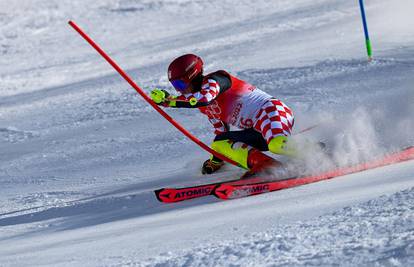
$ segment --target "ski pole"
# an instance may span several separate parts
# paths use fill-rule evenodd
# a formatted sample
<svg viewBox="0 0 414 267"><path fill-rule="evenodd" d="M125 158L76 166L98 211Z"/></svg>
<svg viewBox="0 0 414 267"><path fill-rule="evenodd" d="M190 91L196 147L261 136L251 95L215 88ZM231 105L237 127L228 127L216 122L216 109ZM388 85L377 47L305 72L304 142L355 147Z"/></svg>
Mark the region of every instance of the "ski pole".
<svg viewBox="0 0 414 267"><path fill-rule="evenodd" d="M301 130L294 135L299 135L306 132L311 130L319 126L320 126L320 124L317 124L313 125Z"/></svg>
<svg viewBox="0 0 414 267"><path fill-rule="evenodd" d="M180 99L170 98L167 100L172 101L179 102L190 103L191 107L192 106L196 105L198 101L196 101L198 100L194 97L190 98L189 100L185 99Z"/></svg>
<svg viewBox="0 0 414 267"><path fill-rule="evenodd" d="M184 128L170 116L157 105L151 99L126 73L126 72L121 69L118 64L109 57L89 36L73 21L68 21L69 25L77 31L97 52L118 72L147 102L167 120L180 131L186 136L205 150L220 159L236 166L243 168L236 162L215 151L201 141Z"/></svg>
<svg viewBox="0 0 414 267"><path fill-rule="evenodd" d="M364 6L363 0L359 0L359 2L361 13L363 25L365 38L366 50L367 48L368 61L371 61L372 59L372 49L368 31L367 23L366 18Z"/></svg>

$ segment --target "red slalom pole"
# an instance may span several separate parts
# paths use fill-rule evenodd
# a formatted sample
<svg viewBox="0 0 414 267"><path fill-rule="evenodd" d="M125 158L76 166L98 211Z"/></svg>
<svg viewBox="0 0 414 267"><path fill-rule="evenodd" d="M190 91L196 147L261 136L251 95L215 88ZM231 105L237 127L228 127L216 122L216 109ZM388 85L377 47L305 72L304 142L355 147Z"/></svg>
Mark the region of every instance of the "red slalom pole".
<svg viewBox="0 0 414 267"><path fill-rule="evenodd" d="M187 130L184 128L170 116L157 105L148 96L126 73L126 72L121 69L118 64L109 57L89 36L73 21L68 21L69 25L73 27L98 53L129 83L144 99L167 120L180 131L186 136L205 150L220 159L236 166L242 168L238 163L213 150L194 136Z"/></svg>

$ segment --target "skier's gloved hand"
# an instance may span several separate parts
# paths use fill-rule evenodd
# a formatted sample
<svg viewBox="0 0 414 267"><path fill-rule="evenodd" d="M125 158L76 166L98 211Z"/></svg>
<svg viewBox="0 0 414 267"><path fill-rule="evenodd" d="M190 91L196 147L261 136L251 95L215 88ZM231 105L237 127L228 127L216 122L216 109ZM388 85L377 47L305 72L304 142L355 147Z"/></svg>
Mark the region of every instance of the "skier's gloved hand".
<svg viewBox="0 0 414 267"><path fill-rule="evenodd" d="M158 105L161 105L167 107L174 107L176 104L175 97L171 96L170 95L167 91L158 89L155 89L151 91L150 96L153 101Z"/></svg>
<svg viewBox="0 0 414 267"><path fill-rule="evenodd" d="M153 101L157 104L162 104L166 99L169 95L169 93L167 91L158 89L155 89L151 91L150 96Z"/></svg>

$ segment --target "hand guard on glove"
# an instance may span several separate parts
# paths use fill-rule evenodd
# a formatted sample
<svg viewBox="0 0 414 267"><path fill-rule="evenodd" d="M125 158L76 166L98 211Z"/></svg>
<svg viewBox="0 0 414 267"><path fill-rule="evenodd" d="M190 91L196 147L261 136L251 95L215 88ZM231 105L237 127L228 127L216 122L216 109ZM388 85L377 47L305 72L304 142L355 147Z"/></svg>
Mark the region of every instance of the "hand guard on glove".
<svg viewBox="0 0 414 267"><path fill-rule="evenodd" d="M170 96L170 95L167 91L158 89L155 89L151 91L150 96L153 101L158 105L160 105L166 107L175 107L176 105L176 101L173 99L176 97Z"/></svg>

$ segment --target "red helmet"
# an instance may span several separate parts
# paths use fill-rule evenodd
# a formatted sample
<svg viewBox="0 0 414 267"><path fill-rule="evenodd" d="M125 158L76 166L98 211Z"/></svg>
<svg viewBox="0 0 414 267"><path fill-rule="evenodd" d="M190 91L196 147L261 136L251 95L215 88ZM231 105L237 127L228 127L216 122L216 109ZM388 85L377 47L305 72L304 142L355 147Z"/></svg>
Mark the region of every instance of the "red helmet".
<svg viewBox="0 0 414 267"><path fill-rule="evenodd" d="M193 54L187 54L179 57L173 60L170 64L168 68L168 76L169 80L172 84L178 91L182 91L186 90L193 79L203 72L203 62L201 58Z"/></svg>

